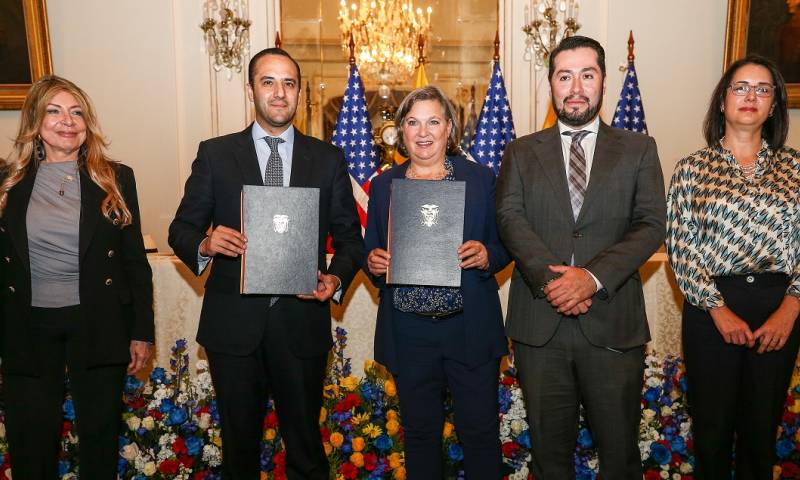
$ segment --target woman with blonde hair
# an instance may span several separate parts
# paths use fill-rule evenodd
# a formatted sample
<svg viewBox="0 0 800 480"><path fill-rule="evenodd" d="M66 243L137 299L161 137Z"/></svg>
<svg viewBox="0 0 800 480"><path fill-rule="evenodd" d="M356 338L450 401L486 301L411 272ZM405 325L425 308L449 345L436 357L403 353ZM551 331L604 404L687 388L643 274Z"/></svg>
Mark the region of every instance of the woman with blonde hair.
<svg viewBox="0 0 800 480"><path fill-rule="evenodd" d="M56 76L47 76L33 84L22 107L20 124L12 152L0 173L0 252L2 268L0 296L0 350L6 409L6 428L14 477L27 480L56 478L66 371L75 408L79 443L79 466L82 479L116 479L117 441L122 404L121 396L125 374L138 372L148 360L154 335L152 300L152 274L144 250L134 175L129 167L110 161L105 152L107 146L88 96L72 82Z"/></svg>

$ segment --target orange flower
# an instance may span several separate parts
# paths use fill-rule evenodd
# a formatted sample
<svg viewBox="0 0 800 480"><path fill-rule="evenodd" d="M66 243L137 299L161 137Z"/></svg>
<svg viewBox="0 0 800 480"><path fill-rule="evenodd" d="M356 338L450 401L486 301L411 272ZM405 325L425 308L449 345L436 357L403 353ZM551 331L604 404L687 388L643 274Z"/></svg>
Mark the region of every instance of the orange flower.
<svg viewBox="0 0 800 480"><path fill-rule="evenodd" d="M388 463L391 469L396 469L402 465L400 453L396 452L393 453L387 457L388 461Z"/></svg>
<svg viewBox="0 0 800 480"><path fill-rule="evenodd" d="M350 457L350 462L354 464L355 466L360 468L364 466L364 459L363 455L359 452L354 452Z"/></svg>
<svg viewBox="0 0 800 480"><path fill-rule="evenodd" d="M330 441L331 445L335 448L340 448L344 440L344 438L342 434L338 432L335 432L330 435Z"/></svg>
<svg viewBox="0 0 800 480"><path fill-rule="evenodd" d="M353 451L358 452L362 451L363 450L365 446L365 442L364 438L360 437L354 437L352 440L352 445Z"/></svg>
<svg viewBox="0 0 800 480"><path fill-rule="evenodd" d="M396 386L394 382L390 380L387 380L384 385L384 391L387 396L392 397L396 395Z"/></svg>
<svg viewBox="0 0 800 480"><path fill-rule="evenodd" d="M386 418L389 420L397 420L397 413L395 410L391 409L386 412Z"/></svg>
<svg viewBox="0 0 800 480"><path fill-rule="evenodd" d="M397 480L406 480L406 472L405 467L401 466L394 470L393 478Z"/></svg>
<svg viewBox="0 0 800 480"><path fill-rule="evenodd" d="M388 420L386 423L386 427L387 433L391 436L395 435L398 433L399 429L399 422L396 420Z"/></svg>

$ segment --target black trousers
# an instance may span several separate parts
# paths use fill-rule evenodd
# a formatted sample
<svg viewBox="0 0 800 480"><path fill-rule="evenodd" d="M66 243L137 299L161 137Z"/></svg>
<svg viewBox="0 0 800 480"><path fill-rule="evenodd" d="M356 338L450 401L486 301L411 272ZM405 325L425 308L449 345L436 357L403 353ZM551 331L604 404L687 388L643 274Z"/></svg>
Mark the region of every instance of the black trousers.
<svg viewBox="0 0 800 480"><path fill-rule="evenodd" d="M245 356L237 356L207 350L210 371L217 398L221 427L223 461L222 474L225 480L256 480L260 478L260 460L263 423L269 396L273 397L279 422L279 430L286 448L286 472L289 480L327 480L329 467L322 443L319 427L319 417L322 404L322 392L327 363L327 354L308 358L298 357L291 351L289 332L278 318L280 306L280 301L265 314L266 330L257 351Z"/></svg>
<svg viewBox="0 0 800 480"><path fill-rule="evenodd" d="M498 395L499 357L473 368L469 368L453 358L463 358L464 338L463 318L460 314L441 319L437 319L396 311L393 318L398 370L395 375L398 391L404 433L406 477L413 480L439 480L443 478L442 434L444 422L444 402L447 388L452 396L456 431L463 447L466 480L498 480L502 477L501 468L502 458L499 438Z"/></svg>
<svg viewBox="0 0 800 480"><path fill-rule="evenodd" d="M772 467L776 463L775 442L789 383L800 343L800 329L797 321L788 340L781 350L757 354L757 347L750 348L725 343L715 326L709 313L684 302L683 317L683 344L687 375L688 398L693 427L696 464L694 477L700 480L731 479L734 441L736 480L767 480L772 478ZM716 284L729 308L746 322L753 332L760 327L782 302L789 282L788 277L779 273L716 278Z"/></svg>
<svg viewBox="0 0 800 480"><path fill-rule="evenodd" d="M80 305L60 308L32 308L31 319L34 347L39 363L39 376L35 377L10 374L3 371L7 435L14 478L25 480L51 480L58 477L57 463L63 419L62 406L65 395L65 369L69 375L70 387L76 415L75 423L79 439L78 459L81 478L104 480L117 479L118 439L123 404L122 395L126 365L120 365L86 368L84 359L85 345L80 336Z"/></svg>
<svg viewBox="0 0 800 480"><path fill-rule="evenodd" d="M644 345L622 352L592 345L583 334L576 318L563 317L553 337L545 345L537 347L517 342L513 343L515 359L524 396L531 434L532 450L531 470L537 480L566 480L576 478L573 458L579 423L579 406L583 403L594 442L598 451L600 475L603 479L624 480L641 480L643 474L638 443L641 413L640 406L644 367Z"/></svg>

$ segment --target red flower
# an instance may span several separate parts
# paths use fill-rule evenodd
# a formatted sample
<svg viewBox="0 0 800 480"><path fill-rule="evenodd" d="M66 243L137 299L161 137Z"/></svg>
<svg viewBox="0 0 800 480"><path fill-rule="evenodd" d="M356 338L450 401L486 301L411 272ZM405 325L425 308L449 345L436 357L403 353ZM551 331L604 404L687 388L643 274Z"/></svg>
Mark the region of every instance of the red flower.
<svg viewBox="0 0 800 480"><path fill-rule="evenodd" d="M512 441L509 441L502 444L502 453L504 457L509 458L513 458L516 453L520 448L520 447L517 443Z"/></svg>
<svg viewBox="0 0 800 480"><path fill-rule="evenodd" d="M278 424L278 418L276 413L274 410L269 412L269 414L265 417L264 422L264 427L267 428L276 428Z"/></svg>
<svg viewBox="0 0 800 480"><path fill-rule="evenodd" d="M349 462L343 464L340 468L340 473L347 479L357 479L358 469L355 465Z"/></svg>
<svg viewBox="0 0 800 480"><path fill-rule="evenodd" d="M284 474L285 470L286 452L283 450L273 456L273 463L275 464L275 468L274 472Z"/></svg>
<svg viewBox="0 0 800 480"><path fill-rule="evenodd" d="M514 384L515 382L515 378L513 377L508 376L504 376L501 380L501 384L506 386L510 386Z"/></svg>
<svg viewBox="0 0 800 480"><path fill-rule="evenodd" d="M793 463L788 462L784 462L780 465L782 470L781 474L781 478L800 478L800 467Z"/></svg>
<svg viewBox="0 0 800 480"><path fill-rule="evenodd" d="M331 433L329 429L325 427L320 427L320 434L323 442L329 442Z"/></svg>
<svg viewBox="0 0 800 480"><path fill-rule="evenodd" d="M185 443L185 442L182 437L177 437L175 441L173 442L172 447L173 452L177 455L183 454L187 453L187 449Z"/></svg>
<svg viewBox="0 0 800 480"><path fill-rule="evenodd" d="M143 397L138 396L134 398L127 402L128 407L133 410L137 410L145 406L145 401Z"/></svg>
<svg viewBox="0 0 800 480"><path fill-rule="evenodd" d="M652 469L647 471L644 476L645 480L662 480L662 478L658 470L656 470Z"/></svg>
<svg viewBox="0 0 800 480"><path fill-rule="evenodd" d="M376 468L377 464L377 456L373 453L365 453L364 456L364 468L368 471L372 471Z"/></svg>
<svg viewBox="0 0 800 480"><path fill-rule="evenodd" d="M64 420L62 426L62 431L61 435L62 437L66 437L68 436L68 432L71 430L72 426L72 422L68 421L69 420Z"/></svg>
<svg viewBox="0 0 800 480"><path fill-rule="evenodd" d="M162 462L159 466L159 471L166 475L176 475L178 471L179 465L179 461L172 459L167 459Z"/></svg>
<svg viewBox="0 0 800 480"><path fill-rule="evenodd" d="M179 456L179 463L188 469L191 469L194 459L185 454L183 454Z"/></svg>
<svg viewBox="0 0 800 480"><path fill-rule="evenodd" d="M351 409L360 405L360 400L358 396L354 393L350 393L335 406L334 410L339 413L345 412L351 410Z"/></svg>

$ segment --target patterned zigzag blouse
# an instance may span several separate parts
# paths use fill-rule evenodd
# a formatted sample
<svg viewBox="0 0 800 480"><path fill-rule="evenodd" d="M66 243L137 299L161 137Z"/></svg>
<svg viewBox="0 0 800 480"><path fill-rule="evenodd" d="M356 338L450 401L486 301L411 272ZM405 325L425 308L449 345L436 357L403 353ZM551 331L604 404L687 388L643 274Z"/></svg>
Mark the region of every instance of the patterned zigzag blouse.
<svg viewBox="0 0 800 480"><path fill-rule="evenodd" d="M784 273L792 277L787 295L800 296L800 152L787 146L774 153L764 141L757 155L756 173L748 181L730 151L719 145L700 150L679 161L672 177L667 202L668 207L666 244L669 260L680 288L687 301L693 305L706 310L725 305L724 299L714 283L714 277L755 273Z"/></svg>

